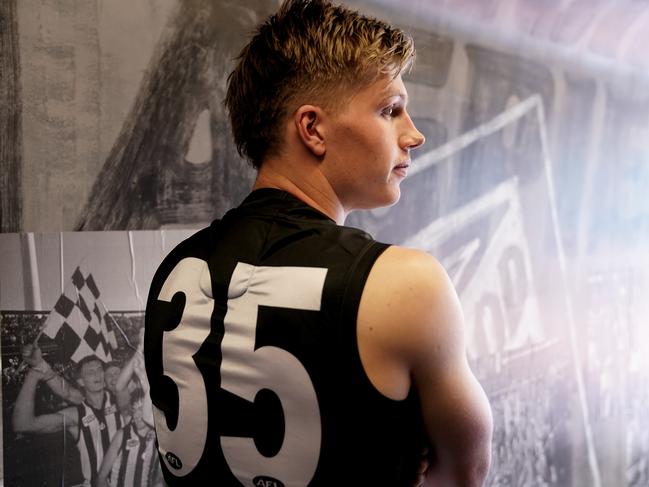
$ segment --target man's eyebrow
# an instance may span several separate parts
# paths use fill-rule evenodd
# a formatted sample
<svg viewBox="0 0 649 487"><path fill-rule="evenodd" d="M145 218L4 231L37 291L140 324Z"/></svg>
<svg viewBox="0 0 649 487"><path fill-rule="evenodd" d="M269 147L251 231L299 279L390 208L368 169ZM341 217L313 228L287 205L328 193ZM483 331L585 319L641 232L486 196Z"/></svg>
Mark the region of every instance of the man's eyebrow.
<svg viewBox="0 0 649 487"><path fill-rule="evenodd" d="M407 93L400 91L392 91L389 89L387 89L383 91L384 98L394 98L396 97L400 99L403 103L407 103L408 101L408 97Z"/></svg>

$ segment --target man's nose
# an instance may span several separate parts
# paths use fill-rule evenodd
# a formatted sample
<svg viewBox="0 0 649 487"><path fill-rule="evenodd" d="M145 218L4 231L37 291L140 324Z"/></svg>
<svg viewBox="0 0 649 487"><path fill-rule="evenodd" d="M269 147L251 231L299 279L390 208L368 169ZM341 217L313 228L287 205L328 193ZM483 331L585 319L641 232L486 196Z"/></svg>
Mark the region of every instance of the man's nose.
<svg viewBox="0 0 649 487"><path fill-rule="evenodd" d="M416 127L409 115L407 117L405 129L400 141L400 146L405 150L410 150L415 149L421 146L425 143L425 137Z"/></svg>

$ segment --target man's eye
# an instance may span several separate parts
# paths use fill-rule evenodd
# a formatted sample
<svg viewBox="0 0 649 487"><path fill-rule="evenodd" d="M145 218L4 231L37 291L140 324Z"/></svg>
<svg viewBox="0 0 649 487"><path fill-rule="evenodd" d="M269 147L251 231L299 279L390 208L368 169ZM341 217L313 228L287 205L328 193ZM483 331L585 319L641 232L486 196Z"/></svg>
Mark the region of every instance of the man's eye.
<svg viewBox="0 0 649 487"><path fill-rule="evenodd" d="M402 109L398 106L394 106L394 105L388 107L384 109L382 113L384 117L390 118L398 116Z"/></svg>

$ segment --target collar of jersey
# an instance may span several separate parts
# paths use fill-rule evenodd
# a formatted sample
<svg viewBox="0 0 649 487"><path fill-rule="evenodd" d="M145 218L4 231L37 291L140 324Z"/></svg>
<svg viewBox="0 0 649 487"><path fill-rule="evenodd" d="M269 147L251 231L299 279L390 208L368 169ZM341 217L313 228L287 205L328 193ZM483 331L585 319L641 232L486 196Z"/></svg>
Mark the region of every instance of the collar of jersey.
<svg viewBox="0 0 649 487"><path fill-rule="evenodd" d="M240 210L253 210L260 213L277 214L278 211L288 216L298 217L320 220L337 225L333 219L299 199L293 195L283 190L274 188L259 188L251 192L243 201L239 207Z"/></svg>

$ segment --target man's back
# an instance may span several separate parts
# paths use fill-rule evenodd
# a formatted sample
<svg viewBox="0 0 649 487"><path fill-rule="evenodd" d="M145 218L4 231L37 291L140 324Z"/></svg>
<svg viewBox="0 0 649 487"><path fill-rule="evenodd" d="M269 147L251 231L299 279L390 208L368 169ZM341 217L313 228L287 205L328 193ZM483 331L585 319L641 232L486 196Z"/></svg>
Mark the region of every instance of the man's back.
<svg viewBox="0 0 649 487"><path fill-rule="evenodd" d="M356 338L358 308L365 281L374 261L387 248L360 231L343 227L287 193L271 188L254 191L242 206L180 246L167 259L154 279L147 309L147 341L146 358L160 446L165 461L166 479L170 485L201 485L211 478L223 485L399 485L412 485L425 440L418 399L412 391L404 401L394 401L377 391L367 377L360 359ZM183 290L184 282L201 282L202 292ZM185 338L175 341L172 329L197 338L191 343ZM178 402L174 396L177 385L181 394ZM163 377L163 373L175 380L176 386Z"/></svg>
<svg viewBox="0 0 649 487"><path fill-rule="evenodd" d="M415 469L424 450L430 453L420 467L434 485L474 487L484 484L490 459L491 417L488 403L466 360L462 314L452 283L437 261L425 252L374 243L365 233L341 227L350 212L396 204L415 149L425 143L408 112L408 93L401 75L411 67L415 53L412 38L396 27L325 0L284 0L276 13L261 23L238 57L227 82L225 101L237 150L258 170L251 201L177 248L159 269L150 292L146 319L145 356L156 416L156 429L169 483L187 485L305 486L310 485L399 485L424 482Z"/></svg>

